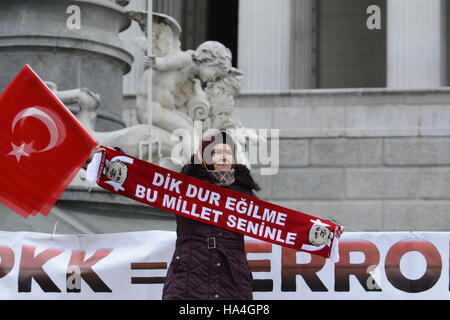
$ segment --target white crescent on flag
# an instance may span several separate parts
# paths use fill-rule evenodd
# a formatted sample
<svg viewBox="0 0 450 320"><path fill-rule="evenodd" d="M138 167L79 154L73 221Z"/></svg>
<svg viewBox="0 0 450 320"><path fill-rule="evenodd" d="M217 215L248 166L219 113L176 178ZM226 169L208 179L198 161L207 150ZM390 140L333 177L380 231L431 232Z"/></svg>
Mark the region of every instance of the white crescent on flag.
<svg viewBox="0 0 450 320"><path fill-rule="evenodd" d="M60 134L57 124L55 122L56 119L54 119L40 108L36 107L31 107L23 110L18 113L13 120L12 125L12 132L17 124L21 119L28 117L33 117L43 122L46 126L50 134L50 140L47 146L40 150L32 150L33 153L40 152L44 152L49 150L62 143L64 139L65 134Z"/></svg>

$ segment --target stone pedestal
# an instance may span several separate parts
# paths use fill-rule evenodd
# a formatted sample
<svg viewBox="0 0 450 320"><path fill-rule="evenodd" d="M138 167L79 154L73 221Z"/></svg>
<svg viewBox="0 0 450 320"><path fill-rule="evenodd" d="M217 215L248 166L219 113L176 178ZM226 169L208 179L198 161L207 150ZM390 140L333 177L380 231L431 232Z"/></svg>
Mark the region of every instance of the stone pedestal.
<svg viewBox="0 0 450 320"><path fill-rule="evenodd" d="M446 66L445 61L445 41L444 36L445 32L444 17L444 2L440 0L392 0L387 2L387 87L394 88L426 88L437 87L445 85Z"/></svg>
<svg viewBox="0 0 450 320"><path fill-rule="evenodd" d="M57 84L59 90L63 90L86 87L92 91L101 95L101 101L96 129L100 131L105 131L117 129L124 127L122 120L122 81L123 75L129 72L133 57L125 50L118 36L119 32L129 27L130 21L124 14L124 8L110 1L102 0L43 0L39 1L27 0L5 0L0 2L0 90L3 90L6 86L25 64L29 64L43 80L51 81ZM80 18L80 29L72 29L68 26L74 13L67 8L74 5L79 8Z"/></svg>

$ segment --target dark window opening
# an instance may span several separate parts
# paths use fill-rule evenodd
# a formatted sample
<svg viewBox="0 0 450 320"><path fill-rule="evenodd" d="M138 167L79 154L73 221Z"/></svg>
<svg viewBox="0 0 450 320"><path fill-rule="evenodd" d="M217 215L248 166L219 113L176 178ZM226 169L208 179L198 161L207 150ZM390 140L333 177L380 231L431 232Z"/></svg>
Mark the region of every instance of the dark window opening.
<svg viewBox="0 0 450 320"><path fill-rule="evenodd" d="M238 20L239 0L216 0L208 2L208 29L207 40L214 40L220 42L225 46L231 50L232 56L232 63L235 68L237 65L237 59L238 29Z"/></svg>

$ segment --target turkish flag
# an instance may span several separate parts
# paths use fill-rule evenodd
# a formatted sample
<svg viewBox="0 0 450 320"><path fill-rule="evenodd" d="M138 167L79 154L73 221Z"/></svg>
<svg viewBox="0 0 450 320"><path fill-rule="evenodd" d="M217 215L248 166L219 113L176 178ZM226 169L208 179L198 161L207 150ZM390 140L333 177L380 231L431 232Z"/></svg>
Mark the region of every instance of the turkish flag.
<svg viewBox="0 0 450 320"><path fill-rule="evenodd" d="M0 97L0 201L13 210L24 217L39 213L47 215L63 192L89 157L92 150L97 144L96 140L81 124L70 111L51 91L32 69L27 64L7 87Z"/></svg>

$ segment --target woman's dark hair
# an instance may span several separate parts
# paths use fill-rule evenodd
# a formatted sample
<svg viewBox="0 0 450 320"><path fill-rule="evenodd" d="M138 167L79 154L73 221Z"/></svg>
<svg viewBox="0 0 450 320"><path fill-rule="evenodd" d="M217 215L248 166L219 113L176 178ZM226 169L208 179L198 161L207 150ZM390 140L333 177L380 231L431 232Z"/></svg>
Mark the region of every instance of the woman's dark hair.
<svg viewBox="0 0 450 320"><path fill-rule="evenodd" d="M122 153L126 153L119 147L116 146L112 149L116 149L114 150L118 151Z"/></svg>

